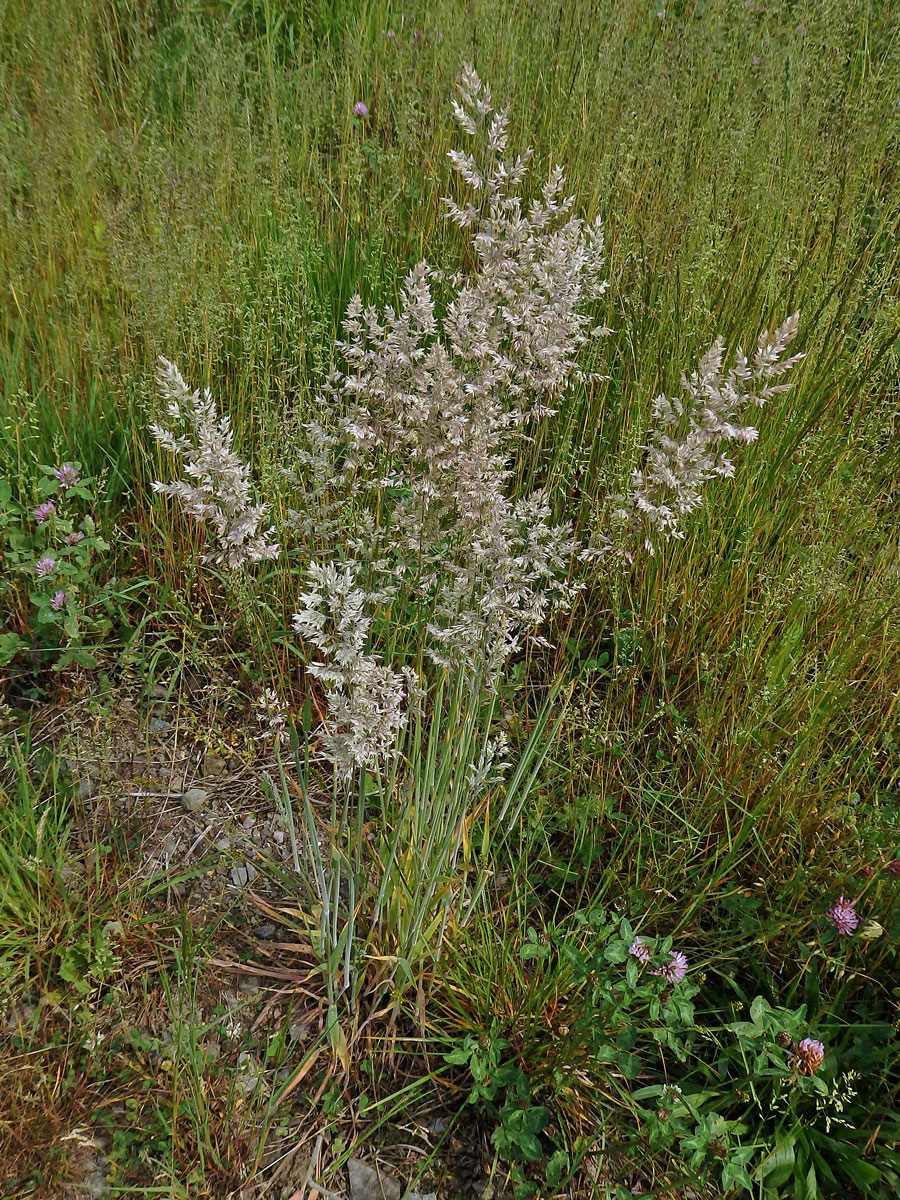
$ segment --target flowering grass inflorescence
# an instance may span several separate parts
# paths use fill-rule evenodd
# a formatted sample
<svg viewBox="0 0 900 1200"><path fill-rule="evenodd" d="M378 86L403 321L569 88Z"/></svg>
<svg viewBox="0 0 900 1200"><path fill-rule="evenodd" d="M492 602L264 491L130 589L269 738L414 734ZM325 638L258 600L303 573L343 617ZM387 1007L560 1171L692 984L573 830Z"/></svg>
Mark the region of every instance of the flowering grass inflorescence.
<svg viewBox="0 0 900 1200"><path fill-rule="evenodd" d="M682 376L683 397L658 396L652 405L655 424L648 437L643 465L632 472L626 503L616 514L645 530L645 547L653 552L651 533L661 533L667 538L685 536L679 518L691 513L700 505L702 486L715 477L729 478L734 475L734 463L719 447L730 442L749 444L758 439L758 431L746 421L745 412L751 405L761 409L766 401L792 386L784 377L805 356L798 354L785 358L785 351L796 335L800 316L794 313L771 336L761 335L750 360L738 349L736 365L723 375L724 341L719 337L690 376Z"/></svg>
<svg viewBox="0 0 900 1200"><path fill-rule="evenodd" d="M472 67L463 66L452 112L470 147L449 152L464 195L444 198L449 217L469 240L472 266L451 279L421 261L407 274L397 307L365 307L357 294L347 307L336 364L320 396L321 416L304 424L290 478L303 494L291 521L314 559L350 558L332 578L320 564L313 572L314 589L357 576L365 604L411 605L418 613L419 651L439 668L465 674L491 688L509 657L555 612L570 607L582 586L577 564L602 558L617 538L611 526L594 547L582 547L567 523L556 523L545 493L514 496L509 471L514 452L534 424L553 417L568 387L587 378L585 366L608 331L595 312L607 289L602 223L577 216L561 167L552 167L538 199L524 196L532 151L508 157L509 112L498 107ZM614 515L625 520L625 539L638 529L651 551L653 535L683 536L679 519L697 508L704 484L735 469L719 447L756 438L743 413L787 388L786 375L802 356L784 357L799 325L796 314L726 373L721 338L684 382L685 399L657 398L643 466L632 474L630 492ZM172 423L187 418L191 434L179 437L167 426L151 426L160 445L183 458L188 479L153 486L177 499L186 513L214 527L218 547L211 559L235 568L279 554L273 529L259 530L267 506L251 502L249 469L234 452L228 417L219 417L209 391L190 393L175 365L161 359L159 379ZM325 683L331 725L325 736L332 760L360 764L384 752L399 721L400 690L391 694L394 678L345 620L335 631L331 666L319 661L312 672ZM301 613L294 629L310 632Z"/></svg>
<svg viewBox="0 0 900 1200"><path fill-rule="evenodd" d="M371 621L364 611L366 596L358 585L354 564L312 563L309 569L309 590L300 597L302 607L293 619L293 628L303 636L306 644L319 650L320 659L307 664L307 671L324 685L333 726L322 735L327 752L340 775L348 776L356 769L373 768L390 753L403 720L404 687L402 677L381 662L379 656L366 650Z"/></svg>
<svg viewBox="0 0 900 1200"><path fill-rule="evenodd" d="M452 166L480 203L445 201L451 217L469 237L475 259L471 271L451 282L421 261L404 280L399 308L365 308L357 295L348 306L339 347L343 364L334 371L322 396L323 418L306 426L307 448L301 450L294 481L310 479L297 525L319 535L340 508L339 498L353 499L358 516L355 527L344 532L374 595L409 599L426 614L427 654L437 665L491 681L527 631L539 625L553 607L570 603L577 590L566 578L577 546L567 525L555 525L543 495L511 497L508 464L529 423L551 415L570 380L581 375L576 360L586 341L604 333L586 307L605 292L603 238L599 221L589 225L572 214L573 198L563 196L563 172L554 170L541 198L526 205L519 192L527 173L528 155L506 162L508 114L493 107L489 90L466 67L454 113L474 142L473 153L451 152ZM449 286L444 318L438 318L435 288Z"/></svg>
<svg viewBox="0 0 900 1200"><path fill-rule="evenodd" d="M154 481L154 490L174 497L186 513L202 523L209 523L215 532L217 547L215 552L203 558L236 569L261 560L277 558L279 547L273 540L274 529L259 530L268 506L252 504L249 468L233 450L233 436L228 415L219 416L210 389L190 391L176 366L161 357L157 376L161 393L167 404L168 425L152 424L151 431L162 448L182 458L187 479L168 483ZM177 435L171 427L187 424L188 433Z"/></svg>

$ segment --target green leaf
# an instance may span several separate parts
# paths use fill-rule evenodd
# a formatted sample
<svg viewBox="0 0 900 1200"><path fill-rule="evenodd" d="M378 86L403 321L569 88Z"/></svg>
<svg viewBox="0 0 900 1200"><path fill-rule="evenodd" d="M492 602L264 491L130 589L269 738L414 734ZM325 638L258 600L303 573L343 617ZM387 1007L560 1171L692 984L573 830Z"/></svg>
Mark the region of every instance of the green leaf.
<svg viewBox="0 0 900 1200"><path fill-rule="evenodd" d="M637 1040L637 1034L633 1026L629 1025L620 1029L616 1037L616 1044L620 1049L630 1051L635 1047Z"/></svg>
<svg viewBox="0 0 900 1200"><path fill-rule="evenodd" d="M792 1177L795 1160L795 1153L792 1142L776 1148L760 1165L755 1173L767 1189L778 1187Z"/></svg>
<svg viewBox="0 0 900 1200"><path fill-rule="evenodd" d="M639 1077L641 1068L641 1060L637 1057L627 1052L621 1052L618 1056L618 1069L626 1080L634 1080Z"/></svg>
<svg viewBox="0 0 900 1200"><path fill-rule="evenodd" d="M26 644L18 634L14 633L4 633L0 635L0 665L5 665L11 661L21 646Z"/></svg>
<svg viewBox="0 0 900 1200"><path fill-rule="evenodd" d="M743 1166L733 1162L726 1162L722 1169L722 1185L724 1190L735 1189L741 1187L752 1194L753 1188L751 1177Z"/></svg>
<svg viewBox="0 0 900 1200"><path fill-rule="evenodd" d="M546 1182L551 1189L556 1190L568 1172L570 1164L567 1151L559 1147L551 1156L546 1166L545 1173Z"/></svg>
<svg viewBox="0 0 900 1200"><path fill-rule="evenodd" d="M494 1131L491 1139L501 1157L512 1159L520 1158L530 1162L538 1162L543 1156L543 1147L539 1137L535 1134L519 1128L517 1124L510 1123L498 1126Z"/></svg>
<svg viewBox="0 0 900 1200"><path fill-rule="evenodd" d="M864 1192L868 1190L870 1185L880 1183L882 1179L882 1173L874 1164L867 1162L861 1158L854 1156L843 1159L840 1165L842 1169L853 1182Z"/></svg>
<svg viewBox="0 0 900 1200"><path fill-rule="evenodd" d="M528 1130L533 1133L538 1133L544 1128L550 1117L550 1110L547 1106L539 1105L535 1105L525 1110L525 1125Z"/></svg>
<svg viewBox="0 0 900 1200"><path fill-rule="evenodd" d="M97 659L87 651L82 648L74 648L64 652L54 665L54 670L62 670L73 662L81 666L88 668L95 668L97 665Z"/></svg>
<svg viewBox="0 0 900 1200"><path fill-rule="evenodd" d="M466 1047L460 1046L445 1054L444 1059L448 1064L457 1065L464 1065L469 1062L470 1052Z"/></svg>
<svg viewBox="0 0 900 1200"><path fill-rule="evenodd" d="M752 1022L757 1025L761 1025L764 1017L769 1011L770 1007L767 1000L762 996L757 996L751 1003L750 1013Z"/></svg>
<svg viewBox="0 0 900 1200"><path fill-rule="evenodd" d="M619 940L611 941L604 951L604 956L607 961L614 964L621 963L627 960L628 956L628 947L624 941Z"/></svg>

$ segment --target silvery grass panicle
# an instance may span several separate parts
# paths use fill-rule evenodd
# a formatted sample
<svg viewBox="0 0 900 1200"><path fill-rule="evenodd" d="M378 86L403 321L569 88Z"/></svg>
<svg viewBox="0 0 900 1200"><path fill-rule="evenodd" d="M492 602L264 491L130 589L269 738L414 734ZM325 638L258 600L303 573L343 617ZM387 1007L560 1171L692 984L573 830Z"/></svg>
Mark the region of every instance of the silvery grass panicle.
<svg viewBox="0 0 900 1200"><path fill-rule="evenodd" d="M166 450L182 458L187 479L168 483L153 481L154 490L177 499L185 513L212 527L218 550L202 558L235 570L251 563L278 557L279 547L273 540L274 528L260 532L260 525L268 509L267 504L253 504L251 498L250 469L232 449L233 435L227 414L219 417L209 389L190 391L175 364L160 357L157 377L161 394L168 403L167 413L172 426L187 425L188 433L178 436L167 426L151 424L150 429L159 444Z"/></svg>
<svg viewBox="0 0 900 1200"><path fill-rule="evenodd" d="M530 152L507 162L508 114L492 105L489 91L469 66L462 71L454 115L473 143L472 152L451 151L451 163L473 198L461 205L447 198L448 214L471 239L474 267L455 281L443 320L438 317L432 285L448 282L422 261L407 274L398 307L365 307L357 295L348 307L338 348L342 357L323 393L324 419L306 427L308 449L302 450L292 479L315 478L315 495L309 489L296 523L308 535L343 526L342 538L365 571L366 587L385 598L400 594L427 613L428 655L436 662L491 681L510 652L554 607L569 603L575 590L565 582L575 545L569 525L554 525L544 495L513 500L508 476L513 453L533 421L552 416L568 383L583 376L577 362L588 342L608 332L587 311L606 289L602 227L573 215L573 198L563 195L563 171L554 168L540 198L527 203L519 193L527 174ZM354 501L340 509L339 495Z"/></svg>
<svg viewBox="0 0 900 1200"><path fill-rule="evenodd" d="M507 401L507 420L514 421L554 414L554 404L573 377L582 377L577 358L586 343L610 332L597 324L584 305L599 299L607 289L605 251L601 218L588 223L573 213L574 195L565 196L563 168L555 166L542 190L542 200L532 199L528 206L518 192L527 175L532 152L529 148L510 163L506 158L509 110L494 108L489 90L471 66L465 65L459 79L459 101L452 104L458 125L474 141L474 152L449 151L453 168L476 197L461 206L452 199L444 199L451 219L471 236L478 263L451 305L443 329L457 359L464 361L478 386L489 394L502 389Z"/></svg>
<svg viewBox="0 0 900 1200"><path fill-rule="evenodd" d="M324 685L331 726L321 736L328 757L341 777L347 779L355 770L372 769L391 755L398 732L405 720L403 708L405 693L402 677L380 661L380 657L367 649L372 619L365 614L366 595L357 583L356 564L314 563L309 567L309 588L300 598L301 610L293 617L293 627L321 656L307 665L307 671Z"/></svg>
<svg viewBox="0 0 900 1200"><path fill-rule="evenodd" d="M463 563L447 563L444 579L436 593L433 615L426 628L432 642L427 652L432 661L449 669L463 664L471 674L479 674L487 685L496 678L506 660L518 649L526 632L540 627L551 612L567 609L581 585L570 580L567 573L579 546L569 524L552 524L546 495L539 491L511 504L505 503L497 516L474 535ZM532 644L546 644L545 640L533 634Z"/></svg>
<svg viewBox="0 0 900 1200"><path fill-rule="evenodd" d="M685 536L679 519L699 507L703 485L715 477L731 478L734 473L734 463L720 448L723 443L753 443L759 432L745 420L749 406L761 407L773 396L793 386L783 378L804 356L800 354L785 358L783 354L797 333L799 314L792 315L770 337L763 333L750 360L738 349L735 367L723 375L724 342L718 338L689 377L682 376L683 397L657 396L653 408L655 425L649 432L643 467L632 472L630 490L617 516L645 532L645 547L652 553L651 533L662 533L666 539Z"/></svg>

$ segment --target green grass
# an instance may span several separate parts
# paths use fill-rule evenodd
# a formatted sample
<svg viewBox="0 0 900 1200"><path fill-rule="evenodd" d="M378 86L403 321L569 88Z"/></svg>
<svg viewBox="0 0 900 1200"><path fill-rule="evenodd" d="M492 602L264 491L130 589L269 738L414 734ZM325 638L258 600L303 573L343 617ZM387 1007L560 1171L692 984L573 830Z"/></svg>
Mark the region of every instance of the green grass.
<svg viewBox="0 0 900 1200"><path fill-rule="evenodd" d="M605 218L611 284L602 318L613 329L594 364L607 378L578 387L515 465L520 486L548 485L555 505L585 534L638 459L651 404L720 332L731 349L800 308L797 385L761 415L759 443L741 455L736 480L712 487L686 538L592 589L555 633L555 660L526 659L503 701L533 716L551 676L576 681L561 728L520 824L522 840L447 961L414 1003L409 1025L364 1037L348 1074L317 1061L293 1095L292 1119L341 1139L328 1162L340 1163L366 1122L322 1109L333 1085L344 1100L377 1077L382 1112L392 1091L420 1099L430 1074L485 1137L499 1118L492 1101L466 1107L467 1079L442 1067L441 1049L501 1024L514 1061L555 1114L545 1149L601 1161L597 1195L621 1182L631 1152L652 1187L676 1187L678 1148L627 1140L648 1124L622 1077L553 1080L566 1066L565 1026L577 1001L562 957L533 972L519 957L528 930L560 927L598 903L639 918L648 934L677 934L704 976L696 1026L709 1034L695 1056L705 1064L741 996L808 1008L833 1035L896 1021L897 880L860 871L900 854L900 574L900 179L900 14L888 0L729 0L388 3L384 0L196 0L0 0L0 474L25 505L34 502L40 465L72 458L99 480L96 521L112 547L105 572L132 609L129 665L165 677L189 664L215 664L248 693L271 674L298 699L296 664L284 637L304 564L288 553L246 595L194 566L198 532L150 489L163 468L146 430L160 353L221 398L262 491L286 511L292 500L281 476L291 416L308 414L351 294L390 304L412 262L457 263L458 242L441 215L453 132L448 100L460 62L469 58L511 109L514 144L534 146L537 179L560 160L582 208ZM118 1138L120 1194L223 1195L258 1157L253 1131L275 1126L277 1106L245 1105L191 1050L167 1079L113 1055L94 1074L56 1008L30 1057L29 1112L48 1114L33 1175L14 1195L47 1195L67 1171L65 1135L90 1124L85 1088L129 1097L157 1115L149 1159ZM96 953L95 931L114 918L153 944L154 900L112 885L99 864L84 890L64 885L77 805L58 762L36 758L23 731L0 794L0 959L6 996L52 994L81 1021L116 978L91 979L86 999L60 973L65 952ZM819 946L825 907L842 887L886 932L843 953ZM22 656L0 672L24 731L30 699L53 696L60 681ZM213 949L205 943L192 962L163 977L158 1003L183 1004ZM863 1132L878 1162L878 1122L895 1129L899 1081L892 1067ZM28 589L10 591L6 628L28 633ZM852 1184L863 1194L891 1194L864 1172ZM104 666L116 671L124 645L111 634ZM822 1196L837 1189L800 1155ZM351 115L358 98L372 111L365 125Z"/></svg>

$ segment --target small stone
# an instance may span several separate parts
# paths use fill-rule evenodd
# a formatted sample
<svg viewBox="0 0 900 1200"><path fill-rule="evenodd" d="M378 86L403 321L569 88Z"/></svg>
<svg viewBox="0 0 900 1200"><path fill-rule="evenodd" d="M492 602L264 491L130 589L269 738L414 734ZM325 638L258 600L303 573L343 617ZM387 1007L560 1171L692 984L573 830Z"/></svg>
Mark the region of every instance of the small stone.
<svg viewBox="0 0 900 1200"><path fill-rule="evenodd" d="M205 1057L209 1063L217 1060L221 1053L221 1046L218 1040L213 1038L202 1043L201 1047Z"/></svg>
<svg viewBox="0 0 900 1200"><path fill-rule="evenodd" d="M9 1034L15 1034L21 1028L32 1020L36 1009L35 1005L27 1001L23 1001L13 1006L7 1018L5 1026L5 1032Z"/></svg>
<svg viewBox="0 0 900 1200"><path fill-rule="evenodd" d="M169 693L169 689L167 685L161 682L158 682L154 684L152 691L152 697L156 699L166 699Z"/></svg>
<svg viewBox="0 0 900 1200"><path fill-rule="evenodd" d="M182 674L182 685L185 691L190 695L196 695L204 691L207 686L207 681L200 675L186 667Z"/></svg>
<svg viewBox="0 0 900 1200"><path fill-rule="evenodd" d="M272 836L273 839L276 844L280 845L284 844L286 836L284 830L275 830Z"/></svg>
<svg viewBox="0 0 900 1200"><path fill-rule="evenodd" d="M226 767L226 762L222 757L212 754L207 754L205 758L204 767L204 774L207 776L214 776L222 774Z"/></svg>
<svg viewBox="0 0 900 1200"><path fill-rule="evenodd" d="M350 1159L347 1165L351 1200L400 1200L405 1190L398 1180L358 1159Z"/></svg>
<svg viewBox="0 0 900 1200"><path fill-rule="evenodd" d="M155 733L166 732L171 728L170 722L162 718L156 717L151 717L148 723L149 732Z"/></svg>
<svg viewBox="0 0 900 1200"><path fill-rule="evenodd" d="M257 936L262 940L271 940L274 936L276 932L276 925L271 922L265 922L258 925L255 931Z"/></svg>
<svg viewBox="0 0 900 1200"><path fill-rule="evenodd" d="M255 1090L264 1080L263 1069L257 1060L248 1052L244 1051L238 1056L237 1063L238 1074L235 1080L235 1087L242 1095L247 1096Z"/></svg>
<svg viewBox="0 0 900 1200"><path fill-rule="evenodd" d="M255 879L258 874L258 869L249 863L231 868L231 879L235 887L243 887L247 886Z"/></svg>
<svg viewBox="0 0 900 1200"><path fill-rule="evenodd" d="M181 798L181 804L186 811L194 813L201 811L206 805L210 793L205 788L193 787L185 792Z"/></svg>
<svg viewBox="0 0 900 1200"><path fill-rule="evenodd" d="M102 1200L110 1194L107 1178L109 1167L109 1161L96 1142L88 1158L90 1169L85 1171L81 1181L80 1193L88 1200Z"/></svg>
<svg viewBox="0 0 900 1200"><path fill-rule="evenodd" d="M256 819L253 814L249 814L243 818L242 824L243 828L248 831L252 829L256 823Z"/></svg>
<svg viewBox="0 0 900 1200"><path fill-rule="evenodd" d="M217 849L224 853L231 849L231 838L224 836L217 840L215 844Z"/></svg>
<svg viewBox="0 0 900 1200"><path fill-rule="evenodd" d="M80 799L89 799L96 795L98 782L96 777L91 774L79 782L77 789L77 797Z"/></svg>
<svg viewBox="0 0 900 1200"><path fill-rule="evenodd" d="M260 991L261 985L257 977L250 975L241 975L238 980L237 987L238 991L245 995L254 995Z"/></svg>

